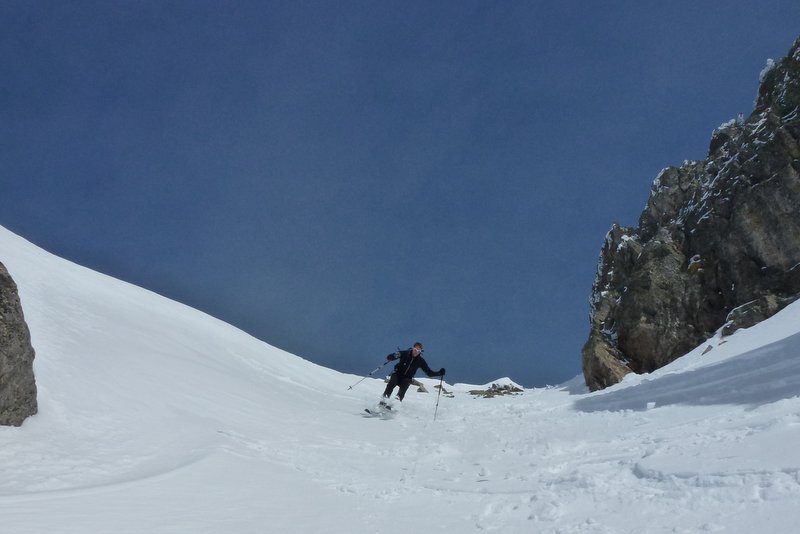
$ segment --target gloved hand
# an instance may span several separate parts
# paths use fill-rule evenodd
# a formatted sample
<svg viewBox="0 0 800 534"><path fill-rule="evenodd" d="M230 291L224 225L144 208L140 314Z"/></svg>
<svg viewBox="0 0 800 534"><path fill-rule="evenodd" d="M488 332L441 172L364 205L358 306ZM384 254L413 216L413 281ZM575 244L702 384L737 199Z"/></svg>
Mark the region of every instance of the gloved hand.
<svg viewBox="0 0 800 534"><path fill-rule="evenodd" d="M387 357L388 362L389 361L393 361L399 358L399 352L394 352L396 353L390 354Z"/></svg>
<svg viewBox="0 0 800 534"><path fill-rule="evenodd" d="M440 368L439 372L438 370L438 375L442 377L446 376L445 375L445 368Z"/></svg>

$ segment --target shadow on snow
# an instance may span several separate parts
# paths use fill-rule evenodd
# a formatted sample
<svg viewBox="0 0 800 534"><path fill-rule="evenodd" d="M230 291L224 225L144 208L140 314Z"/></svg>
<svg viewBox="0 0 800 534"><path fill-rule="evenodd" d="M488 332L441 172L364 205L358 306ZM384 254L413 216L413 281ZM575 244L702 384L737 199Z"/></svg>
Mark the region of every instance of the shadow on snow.
<svg viewBox="0 0 800 534"><path fill-rule="evenodd" d="M661 375L635 385L589 395L574 402L575 410L587 412L628 410L641 411L648 409L648 403L655 403L655 407L678 405L690 406L715 405L747 405L752 408L800 395L800 332L776 342L718 363L694 370Z"/></svg>

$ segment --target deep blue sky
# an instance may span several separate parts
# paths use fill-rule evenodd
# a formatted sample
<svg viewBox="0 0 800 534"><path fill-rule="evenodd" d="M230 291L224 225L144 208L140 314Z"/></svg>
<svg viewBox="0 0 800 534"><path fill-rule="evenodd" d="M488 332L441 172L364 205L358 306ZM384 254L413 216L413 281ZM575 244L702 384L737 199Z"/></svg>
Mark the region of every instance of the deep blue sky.
<svg viewBox="0 0 800 534"><path fill-rule="evenodd" d="M57 1L1 0L0 5L0 224L58 255L197 307L266 341L324 365L358 375L371 371L396 347L422 340L431 366L448 368L448 381L483 383L506 375L527 386L559 383L580 373L580 349L588 334L588 300L602 240L613 222L635 226L654 177L663 167L705 157L712 129L753 106L760 72L768 58L783 57L800 31L800 1L545 2L411 2Z"/></svg>

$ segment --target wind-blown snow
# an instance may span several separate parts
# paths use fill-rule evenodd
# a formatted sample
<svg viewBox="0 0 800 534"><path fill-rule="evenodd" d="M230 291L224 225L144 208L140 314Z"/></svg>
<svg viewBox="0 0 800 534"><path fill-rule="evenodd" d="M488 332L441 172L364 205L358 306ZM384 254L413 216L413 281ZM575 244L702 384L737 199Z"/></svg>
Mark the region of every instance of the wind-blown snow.
<svg viewBox="0 0 800 534"><path fill-rule="evenodd" d="M456 396L440 398L436 422L433 418L437 395L410 391L397 416L389 420L362 417L362 411L384 388L381 380L369 379L348 390L360 377L336 373L279 350L205 314L57 258L0 228L0 258L17 282L35 349L40 412L19 428L0 427L0 530L4 533L348 533L465 532L500 529L523 533L794 532L800 516L800 341L800 304L792 305L768 321L723 340L715 338L671 365L648 376L633 376L605 391L588 395L578 381L559 387L529 390L519 395L476 400L466 392L476 386L446 385ZM428 391L439 381L427 380Z"/></svg>

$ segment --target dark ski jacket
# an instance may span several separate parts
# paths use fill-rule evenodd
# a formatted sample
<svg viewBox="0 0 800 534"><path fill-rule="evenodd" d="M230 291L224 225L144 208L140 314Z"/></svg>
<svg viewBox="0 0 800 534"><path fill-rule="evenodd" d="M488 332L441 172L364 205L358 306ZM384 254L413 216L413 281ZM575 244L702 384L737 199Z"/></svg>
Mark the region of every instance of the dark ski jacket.
<svg viewBox="0 0 800 534"><path fill-rule="evenodd" d="M400 379L407 378L413 378L418 368L420 368L426 373L428 377L441 376L439 372L431 370L421 354L415 358L411 355L413 350L409 349L391 354L387 355L387 360L392 361L400 359L394 368L394 372Z"/></svg>

